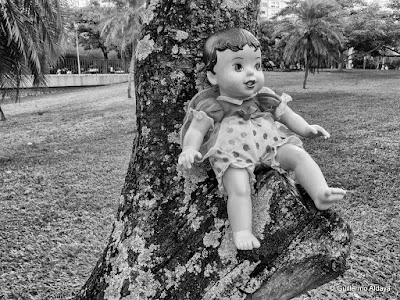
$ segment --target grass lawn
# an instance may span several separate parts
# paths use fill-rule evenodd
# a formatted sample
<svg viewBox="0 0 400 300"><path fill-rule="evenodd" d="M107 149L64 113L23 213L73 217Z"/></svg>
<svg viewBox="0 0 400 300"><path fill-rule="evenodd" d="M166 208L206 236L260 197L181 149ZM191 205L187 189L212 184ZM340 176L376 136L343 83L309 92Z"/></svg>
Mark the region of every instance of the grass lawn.
<svg viewBox="0 0 400 300"><path fill-rule="evenodd" d="M8 120L0 124L0 299L71 299L70 295L82 285L99 257L107 242L119 200L119 196L127 169L134 136L134 102L126 97L127 84L120 84L109 87L99 87L82 89L55 95L41 96L19 104L7 104L2 106Z"/></svg>
<svg viewBox="0 0 400 300"><path fill-rule="evenodd" d="M7 104L2 106L8 120L0 125L0 299L72 299L72 295L85 282L107 242L127 167L134 135L134 104L126 95L126 83L112 86L89 88L28 99L19 104ZM400 166L400 71L348 70L342 72L326 71L310 76L307 90L302 89L303 72L266 72L266 85L279 93L286 92L295 100L289 105L311 123L320 124L331 133L331 139L304 140L306 148L319 164L330 185L344 188L349 191L346 200L334 207L350 224L354 232L353 248L348 263L349 268L344 276L302 296L297 299L398 299L400 295L400 220L399 216Z"/></svg>

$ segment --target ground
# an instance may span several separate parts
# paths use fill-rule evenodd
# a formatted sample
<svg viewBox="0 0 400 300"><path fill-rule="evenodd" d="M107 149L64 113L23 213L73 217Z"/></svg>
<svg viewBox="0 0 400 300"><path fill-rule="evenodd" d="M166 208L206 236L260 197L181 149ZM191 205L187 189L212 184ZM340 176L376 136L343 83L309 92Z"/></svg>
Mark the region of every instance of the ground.
<svg viewBox="0 0 400 300"><path fill-rule="evenodd" d="M126 97L127 83L104 87L94 87L26 98L19 104L2 104L8 120L0 123L0 299L72 299L73 294L84 284L107 242L130 157L135 130L135 112L133 100ZM400 251L398 233L400 229L399 169L400 103L398 99L400 71L367 71L323 72L309 77L308 90L301 89L303 72L266 72L266 85L277 91L289 93L295 100L289 105L311 123L320 124L332 134L329 140L305 140L305 147L320 165L330 184L344 188L349 191L347 199L334 207L351 226L354 232L354 241L351 255L348 261L349 268L344 276L298 298L303 299L398 299L400 295Z"/></svg>
<svg viewBox="0 0 400 300"><path fill-rule="evenodd" d="M119 196L127 169L135 130L134 119L134 102L126 97L127 84L105 87L85 88L71 93L53 94L30 99L19 104L8 104L3 106L8 121L0 123L0 235L2 242L0 246L0 299L27 299L69 299L69 295L80 287L90 272L108 240L114 215L119 201Z"/></svg>

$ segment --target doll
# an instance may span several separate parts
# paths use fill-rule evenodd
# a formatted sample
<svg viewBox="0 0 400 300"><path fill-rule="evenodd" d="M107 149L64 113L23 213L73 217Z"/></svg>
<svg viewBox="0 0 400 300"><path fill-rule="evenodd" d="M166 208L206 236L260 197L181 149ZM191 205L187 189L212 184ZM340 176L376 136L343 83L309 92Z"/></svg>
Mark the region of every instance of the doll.
<svg viewBox="0 0 400 300"><path fill-rule="evenodd" d="M303 148L301 140L295 135L279 127L275 121L282 123L295 134L311 138L321 136L329 139L329 133L319 125L310 125L300 116L291 110L286 104L291 97L285 94L278 96L270 89L264 86L264 77L261 65L261 53L259 41L247 30L236 28L229 28L215 33L208 38L204 46L203 57L208 80L214 87L217 95L198 101L196 96L191 100L181 133L182 150L177 163L190 170L194 162L202 162L208 158L217 178L220 190L228 196L227 205L228 216L233 235L234 245L240 250L249 250L260 247L260 242L252 233L252 209L251 194L255 180L254 168L266 164L282 173L293 171L297 179L313 200L317 208L321 210L327 209L334 203L344 198L346 193L343 189L329 187L318 165Z"/></svg>

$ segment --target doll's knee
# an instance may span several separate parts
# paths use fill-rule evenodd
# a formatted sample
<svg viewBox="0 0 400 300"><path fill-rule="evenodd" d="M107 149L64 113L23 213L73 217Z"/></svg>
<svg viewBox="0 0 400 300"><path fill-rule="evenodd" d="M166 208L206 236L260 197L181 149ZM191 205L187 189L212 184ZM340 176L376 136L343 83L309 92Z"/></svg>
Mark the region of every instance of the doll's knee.
<svg viewBox="0 0 400 300"><path fill-rule="evenodd" d="M251 193L251 188L250 184L249 175L246 169L228 168L223 177L223 183L224 187L227 192L228 196L232 196L243 197L249 196Z"/></svg>
<svg viewBox="0 0 400 300"><path fill-rule="evenodd" d="M276 159L284 169L289 170L293 170L297 166L302 163L310 159L311 157L304 149L294 145L288 144L283 146L278 149Z"/></svg>
<svg viewBox="0 0 400 300"><path fill-rule="evenodd" d="M225 188L229 197L233 196L236 197L241 197L239 198L247 197L251 195L251 191L250 184L247 182L243 182L227 187L225 185Z"/></svg>

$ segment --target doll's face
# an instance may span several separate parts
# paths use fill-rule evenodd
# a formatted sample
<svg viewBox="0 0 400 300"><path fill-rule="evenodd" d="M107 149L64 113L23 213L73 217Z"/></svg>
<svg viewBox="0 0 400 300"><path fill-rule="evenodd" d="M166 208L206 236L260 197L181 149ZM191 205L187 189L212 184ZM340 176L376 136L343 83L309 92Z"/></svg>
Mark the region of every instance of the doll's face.
<svg viewBox="0 0 400 300"><path fill-rule="evenodd" d="M246 44L243 49L235 52L229 49L222 51L217 51L217 63L214 67L214 74L208 70L207 75L208 79L212 85L219 85L220 95L232 97L238 99L243 99L252 95L259 91L264 86L264 77L261 66L261 53L260 49L256 50Z"/></svg>

